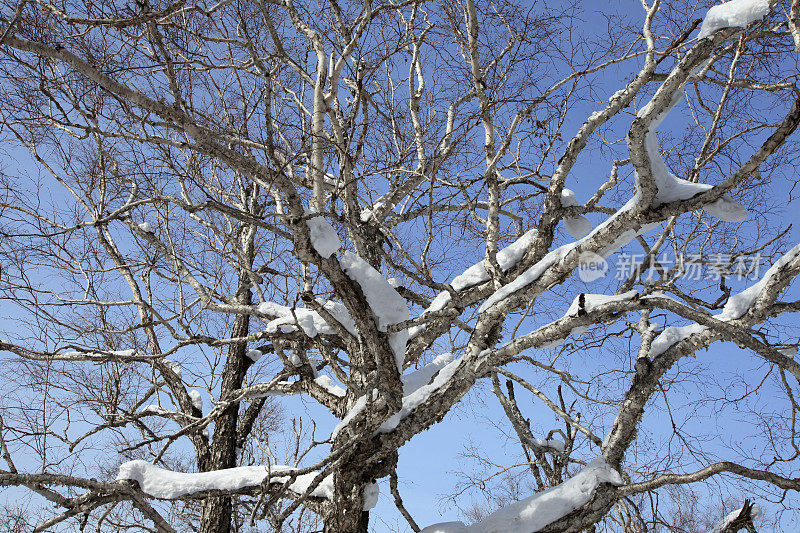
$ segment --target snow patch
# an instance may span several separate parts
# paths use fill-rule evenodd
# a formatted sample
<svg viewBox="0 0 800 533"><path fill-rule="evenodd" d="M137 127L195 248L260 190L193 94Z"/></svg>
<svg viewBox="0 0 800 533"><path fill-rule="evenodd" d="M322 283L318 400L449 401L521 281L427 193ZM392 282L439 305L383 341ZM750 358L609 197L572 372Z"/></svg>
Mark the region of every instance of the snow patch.
<svg viewBox="0 0 800 533"><path fill-rule="evenodd" d="M403 387L403 407L407 410L402 410L384 423L381 427L382 432L390 431L395 428L401 419L406 417L412 409L421 403L415 394L421 395L426 393L417 393L422 389L430 384L432 378L439 372L453 362L455 356L451 353L439 354L431 363L400 377ZM346 414L335 427L331 435L331 439L336 438L340 431L363 411L367 404L367 395L358 398ZM373 390L373 399L377 399L377 390ZM425 397L429 396L434 389L430 389ZM441 383L450 378L443 376Z"/></svg>
<svg viewBox="0 0 800 533"><path fill-rule="evenodd" d="M691 324L686 326L670 326L663 330L652 342L650 352L650 357L655 357L663 353L672 346L694 334L698 334L709 328L699 324Z"/></svg>
<svg viewBox="0 0 800 533"><path fill-rule="evenodd" d="M180 364L174 361L168 359L164 359L163 361L165 365L169 367L172 372L176 374L178 378L181 378L182 373L182 369Z"/></svg>
<svg viewBox="0 0 800 533"><path fill-rule="evenodd" d="M728 194L724 194L721 198L712 203L705 205L703 208L706 212L720 220L733 223L740 223L746 220L748 214L747 209L737 202Z"/></svg>
<svg viewBox="0 0 800 533"><path fill-rule="evenodd" d="M148 232L148 233L153 231L150 223L146 221L142 222L143 223L138 224L138 228L142 231L144 232Z"/></svg>
<svg viewBox="0 0 800 533"><path fill-rule="evenodd" d="M512 269L522 258L527 250L536 238L537 230L532 228L508 246L498 251L496 256L499 267L504 271ZM455 291L459 292L489 280L490 278L483 261L473 265L452 280L450 284ZM445 307L451 299L450 292L444 291L435 297L424 313L438 311Z"/></svg>
<svg viewBox="0 0 800 533"><path fill-rule="evenodd" d="M684 92L678 90L677 97L653 122L645 138L645 148L651 163L652 174L657 187L657 191L654 203L655 206L676 201L685 200L712 189L712 185L692 182L678 177L670 172L661 154L661 149L656 133L656 128L677 103ZM739 204L728 194L724 194L718 200L702 207L707 213L725 222L740 223L747 218L747 210Z"/></svg>
<svg viewBox="0 0 800 533"><path fill-rule="evenodd" d="M562 207L571 207L575 206L580 205L576 198L575 194L572 190L567 188L563 188L561 194L560 202Z"/></svg>
<svg viewBox="0 0 800 533"><path fill-rule="evenodd" d="M407 396L411 394L415 391L428 384L436 373L453 361L455 357L452 353L439 354L432 362L424 366L405 375L401 376L401 380L403 385L403 395Z"/></svg>
<svg viewBox="0 0 800 533"><path fill-rule="evenodd" d="M615 99L623 95L626 89L624 88L623 88L618 90L609 97L608 101L609 103Z"/></svg>
<svg viewBox="0 0 800 533"><path fill-rule="evenodd" d="M578 296L574 299L565 316L577 316L580 306L581 295L584 301L583 307L586 312L589 312L596 307L605 304L615 302L625 301L634 299L639 294L635 289L621 294L615 295L593 294L583 294Z"/></svg>
<svg viewBox="0 0 800 533"><path fill-rule="evenodd" d="M341 242L336 231L330 223L321 215L317 214L315 210L310 209L306 212L311 217L306 219L306 223L309 228L311 243L314 248L320 256L326 259L328 258L341 248Z"/></svg>
<svg viewBox="0 0 800 533"><path fill-rule="evenodd" d="M200 392L196 389L192 389L187 392L190 398L193 406L202 413L203 407L203 400Z"/></svg>
<svg viewBox="0 0 800 533"><path fill-rule="evenodd" d="M158 405L152 404L146 406L142 411L142 413L147 414L165 415L169 414L173 414L173 412L166 409Z"/></svg>
<svg viewBox="0 0 800 533"><path fill-rule="evenodd" d="M698 37L703 38L708 36L720 29L730 27L738 27L745 28L750 24L765 17L769 14L770 9L768 0L731 0L722 4L711 7L705 17Z"/></svg>
<svg viewBox="0 0 800 533"><path fill-rule="evenodd" d="M378 484L373 482L365 487L363 494L363 510L368 511L375 507L377 504L379 496L379 488Z"/></svg>
<svg viewBox="0 0 800 533"><path fill-rule="evenodd" d="M565 228L570 235L575 239L580 239L592 231L592 226L589 220L584 216L578 216L576 217L568 217L563 220ZM574 191L565 187L562 191L560 200L562 207L571 207L581 205L576 199Z"/></svg>
<svg viewBox="0 0 800 533"><path fill-rule="evenodd" d="M562 338L558 338L545 343L540 346L541 349L550 349L559 347L565 344L566 340L566 337Z"/></svg>
<svg viewBox="0 0 800 533"><path fill-rule="evenodd" d="M247 357L251 359L251 360L255 362L259 360L263 355L263 354L260 350L254 349L249 349L246 353Z"/></svg>
<svg viewBox="0 0 800 533"><path fill-rule="evenodd" d="M335 439L344 427L346 426L362 412L363 412L367 404L367 396L365 395L359 397L347 413L337 424L334 428L331 434L331 440Z"/></svg>
<svg viewBox="0 0 800 533"><path fill-rule="evenodd" d="M757 297L772 278L782 270L785 265L794 260L800 255L800 243L785 254L771 266L760 280L740 293L730 296L721 313L714 317L720 320L729 320L741 318L747 312L754 302Z"/></svg>
<svg viewBox="0 0 800 533"><path fill-rule="evenodd" d="M581 326L578 326L574 328L570 331L570 335L577 337L589 330L589 325L585 325Z"/></svg>
<svg viewBox="0 0 800 533"><path fill-rule="evenodd" d="M336 332L318 312L304 308L292 308L272 302L263 302L256 307L257 311L266 315L278 317L268 322L266 329L267 333L275 333L279 331L286 333L297 330L297 325L308 336L312 338L319 334L335 334ZM355 323L343 305L337 302L317 300L350 334L356 335Z"/></svg>
<svg viewBox="0 0 800 533"><path fill-rule="evenodd" d="M537 279L551 266L562 259L566 254L574 248L577 242L561 246L549 252L538 262L533 265L508 284L500 288L487 299L479 308L479 312L483 312L490 307L522 289Z"/></svg>
<svg viewBox="0 0 800 533"><path fill-rule="evenodd" d="M565 450L565 444L563 441L556 439L543 439L533 438L533 444L542 448L547 448L552 449L562 454Z"/></svg>
<svg viewBox="0 0 800 533"><path fill-rule="evenodd" d="M671 173L661 154L661 149L656 132L659 125L681 100L683 96L683 90L677 90L674 94L670 103L652 121L644 139L644 147L650 161L650 168L657 190L653 205L655 206L676 201L686 200L713 188L712 185L692 182L678 177ZM747 210L735 201L729 194L724 194L717 200L704 206L703 209L709 214L723 221L733 223L741 223L747 218ZM636 114L640 117L648 113L653 105L653 99ZM639 188L639 177L638 172L636 177L637 193ZM734 0L730 3L740 2L749 0Z"/></svg>
<svg viewBox="0 0 800 533"><path fill-rule="evenodd" d="M790 347L782 348L778 349L778 352L782 355L792 358L798 353L798 347L796 346L792 346Z"/></svg>
<svg viewBox="0 0 800 533"><path fill-rule="evenodd" d="M564 219L564 226L568 233L575 239L580 239L588 234L592 231L593 227L590 221L586 217L581 215L581 216Z"/></svg>
<svg viewBox="0 0 800 533"><path fill-rule="evenodd" d="M371 208L366 208L361 211L359 217L362 223L367 223L372 219L374 215L374 211L381 208L385 204L384 200L378 200L373 204Z"/></svg>
<svg viewBox="0 0 800 533"><path fill-rule="evenodd" d="M327 375L319 375L314 379L315 383L324 389L331 394L340 398L346 396L346 391L341 386L335 385L331 377Z"/></svg>

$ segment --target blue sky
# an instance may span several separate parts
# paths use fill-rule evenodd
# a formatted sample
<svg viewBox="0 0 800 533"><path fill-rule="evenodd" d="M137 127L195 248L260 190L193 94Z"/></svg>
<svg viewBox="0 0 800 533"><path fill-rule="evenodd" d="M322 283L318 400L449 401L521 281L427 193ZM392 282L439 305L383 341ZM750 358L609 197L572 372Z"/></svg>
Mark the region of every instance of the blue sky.
<svg viewBox="0 0 800 533"><path fill-rule="evenodd" d="M439 424L417 436L401 449L399 474L401 492L407 507L421 526L440 521L462 519L458 511L441 498L453 492L457 478L454 473L471 467L471 463L461 456L468 442L478 443L486 454L500 463L514 462L519 453L514 444L496 433L488 422L502 420L504 415L493 396L487 390L488 384L482 383L476 392L472 393ZM765 371L756 360L728 344L717 344L711 349L698 355L698 361L687 361L685 371L690 377L702 365L708 364L712 373L726 367L741 368L759 378ZM585 201L606 178L611 165L611 157L599 157L595 151L580 159L566 185L575 190L578 201ZM697 415L682 413L688 425L683 428L688 432L698 431L708 424L717 424L733 441L745 434L746 427L723 407L712 404L697 407ZM388 489L388 480L382 480L380 499L371 521L376 532L406 531L404 521L395 510ZM787 182L778 180L772 196L765 199L779 209L782 225L795 224L786 240L791 243L800 241L800 233L796 228L800 218L796 203L789 206ZM542 408L540 403L531 401L526 394L520 394L526 415L530 416L534 425L546 429L562 426L555 421L551 412ZM326 413L301 399L287 399L287 415L307 409L320 424L320 432L330 431L335 421ZM37 174L28 155L9 148L9 155L5 162L8 172ZM683 130L691 116L683 107L671 116L661 128L666 132ZM642 19L639 3L632 0L620 0L605 4L635 19ZM662 410L643 421L658 439L668 419ZM1 303L0 330L13 331L17 326L10 318L15 312L7 303ZM620 86L610 84L594 86L599 106ZM633 61L614 70L619 80L627 80L639 63ZM583 12L587 32L603 20L589 9ZM611 289L611 284L600 281L583 289L587 292L604 292ZM587 355L585 365L601 364L605 354L600 350ZM607 135L623 138L625 129L625 120L621 120ZM683 394L690 396L703 386L703 382L690 380ZM568 135L576 130L581 122L574 120L563 129ZM796 287L787 293L787 298L800 297L800 292ZM596 109L588 102L584 104L586 114ZM712 417L713 409L719 409L726 416ZM564 301L567 305L574 293L564 294ZM475 250L476 261L483 255L483 250ZM741 438L742 446L753 446L751 442ZM600 215L592 215L593 223L601 219ZM624 154L624 144L615 148ZM577 286L570 286L570 290L578 291ZM579 367L582 361L570 363ZM548 393L554 392L550 383ZM787 517L786 528L791 528Z"/></svg>

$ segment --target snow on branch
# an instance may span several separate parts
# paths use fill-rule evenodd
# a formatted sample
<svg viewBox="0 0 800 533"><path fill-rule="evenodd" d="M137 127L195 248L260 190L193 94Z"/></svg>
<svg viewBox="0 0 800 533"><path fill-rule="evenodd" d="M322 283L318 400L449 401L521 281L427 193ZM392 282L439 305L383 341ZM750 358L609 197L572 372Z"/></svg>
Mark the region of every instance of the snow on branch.
<svg viewBox="0 0 800 533"><path fill-rule="evenodd" d="M749 500L745 500L743 507L735 510L726 515L709 533L732 533L746 527L746 523L752 525L752 521L760 517L762 512L759 506L750 502Z"/></svg>
<svg viewBox="0 0 800 533"><path fill-rule="evenodd" d="M606 257L629 243L637 236L645 233L657 226L657 221L638 225L635 229L628 229L618 228L620 221L629 216L631 211L636 204L639 194L632 198L613 215L608 218L595 228L587 235L577 241L565 244L550 251L510 282L497 290L479 307L480 313L510 297L517 294L526 287L535 282L552 267L558 264L576 250L595 253L602 257ZM572 254L572 260L564 267L571 270L580 262L580 254Z"/></svg>
<svg viewBox="0 0 800 533"><path fill-rule="evenodd" d="M330 376L322 374L314 378L314 382L328 393L340 398L344 398L346 395L346 391L341 387L335 384Z"/></svg>
<svg viewBox="0 0 800 533"><path fill-rule="evenodd" d="M403 395L408 396L423 387L429 384L434 376L454 360L454 355L450 353L446 353L435 356L434 360L420 368L400 377L403 387Z"/></svg>
<svg viewBox="0 0 800 533"><path fill-rule="evenodd" d="M678 177L670 172L661 154L661 148L656 133L656 129L666 116L678 102L682 93L682 89L675 93L678 97L652 123L645 137L645 149L650 160L652 173L657 189L654 206L691 198L696 195L712 189L713 185L692 182ZM747 216L747 210L732 199L731 195L725 194L717 200L702 207L704 210L711 215L725 222L738 223L743 222Z"/></svg>
<svg viewBox="0 0 800 533"><path fill-rule="evenodd" d="M320 256L326 259L328 258L341 248L341 242L336 231L330 223L313 209L306 210L306 214L310 217L306 219L306 223L309 229L311 244Z"/></svg>
<svg viewBox="0 0 800 533"><path fill-rule="evenodd" d="M592 226L590 221L583 215L579 215L574 217L568 217L564 218L564 226L568 233L575 239L580 239L592 231ZM561 193L561 206L565 208L570 207L579 206L580 204L577 200L574 191L565 187Z"/></svg>
<svg viewBox="0 0 800 533"><path fill-rule="evenodd" d="M385 332L389 326L409 320L409 312L407 302L381 274L359 256L348 251L344 251L339 259L339 263L343 271L349 278L358 283L362 290L372 313L376 320L378 329ZM406 345L409 336L408 329L389 334L389 342L399 369L402 370L405 355Z"/></svg>
<svg viewBox="0 0 800 533"><path fill-rule="evenodd" d="M730 0L722 4L714 6L709 10L704 18L698 37L702 39L723 28L734 27L744 28L752 23L762 19L768 15L770 10L770 4L768 0Z"/></svg>
<svg viewBox="0 0 800 533"><path fill-rule="evenodd" d="M593 294L582 293L575 298L563 317L538 328L531 335L550 330L556 330L552 327L563 323L565 319L584 316L591 312L596 308L605 304L634 301L639 297L639 293L635 289L621 294L615 295ZM589 326L581 325L565 331L565 334L555 336L543 344L535 345L536 348L554 348L562 345L570 335L578 335L584 332Z"/></svg>
<svg viewBox="0 0 800 533"><path fill-rule="evenodd" d="M317 312L306 308L293 308L272 302L263 302L256 307L258 312L275 318L268 322L266 329L266 333L288 333L299 329L309 337L313 338L319 334L328 335L337 334L336 330ZM317 300L319 304L349 332L355 336L356 332L355 323L345 307L338 302Z"/></svg>
<svg viewBox="0 0 800 533"><path fill-rule="evenodd" d="M482 312L532 283L536 281L547 269L561 260L583 240L561 246L549 252L539 261L533 265L513 280L496 291L480 306L479 312Z"/></svg>
<svg viewBox="0 0 800 533"><path fill-rule="evenodd" d="M499 267L504 271L511 270L522 258L527 250L536 238L538 233L536 229L531 229L525 233L508 246L497 252L496 256ZM466 270L452 280L450 284L453 290L457 293L485 282L490 279L483 260L466 269ZM444 308L452 300L449 292L443 291L435 298L431 304L423 313L435 312ZM412 330L412 335L420 331L423 327L419 327Z"/></svg>
<svg viewBox="0 0 800 533"><path fill-rule="evenodd" d="M603 482L618 486L623 485L623 478L600 457L590 462L585 468L563 483L497 510L479 522L466 527L462 522L450 522L433 525L423 529L421 533L516 533L520 532L533 533L562 518L589 502L597 489Z"/></svg>
<svg viewBox="0 0 800 533"><path fill-rule="evenodd" d="M686 200L713 189L712 185L692 182L675 176L669 169L661 153L661 149L656 133L657 128L682 99L684 86L693 73L701 66L703 57L699 55L690 62L687 54L686 67L692 70L687 74L664 83L646 105L639 110L630 131L628 141L632 160L636 169L636 197L639 202L651 187L655 187L652 203L653 207L677 201ZM703 205L703 209L711 215L723 221L734 223L743 222L747 216L747 211L726 193L713 202ZM681 73L680 68L672 72ZM646 159L641 156L646 155Z"/></svg>
<svg viewBox="0 0 800 533"><path fill-rule="evenodd" d="M741 318L751 309L761 294L777 281L778 277L785 273L788 265L797 270L800 259L800 243L790 250L771 266L760 280L746 289L729 297L721 312L712 317L718 320L727 322ZM663 353L672 346L694 334L701 333L709 327L695 323L684 326L670 326L663 330L653 341L650 350L650 356L654 357Z"/></svg>
<svg viewBox="0 0 800 533"><path fill-rule="evenodd" d="M582 315L592 311L595 307L612 302L620 302L635 299L639 293L635 290L631 290L624 293L615 295L595 294L583 293L576 297L568 309L565 317Z"/></svg>
<svg viewBox="0 0 800 533"><path fill-rule="evenodd" d="M382 424L379 431L384 433L395 429L402 419L406 418L413 410L417 406L424 402L432 393L453 376L458 364L450 364L455 361L452 353L439 354L435 359L426 365L401 377L403 392L402 406L400 411L391 417ZM350 409L336 426L331 435L331 440L335 439L343 428L359 416L365 409L367 405L367 395L363 395L357 399ZM374 392L373 399L378 396Z"/></svg>
<svg viewBox="0 0 800 533"><path fill-rule="evenodd" d="M439 356L430 364L402 378L403 384L402 408L386 420L380 427L379 432L386 433L393 431L400 423L404 419L410 415L414 409L426 402L431 395L451 380L462 363L462 359L453 359L452 354L444 354ZM435 372L435 377L428 383L431 377Z"/></svg>
<svg viewBox="0 0 800 533"><path fill-rule="evenodd" d="M137 482L143 492L156 499L174 500L212 491L231 492L258 488L269 477L269 484L281 484L287 482L295 469L287 466L276 466L268 467L264 465L245 466L207 472L189 473L176 472L160 468L142 460L133 460L120 465L117 480L132 480ZM298 475L288 488L299 495L305 493L317 476L316 471ZM326 476L310 494L314 497L331 499L333 492L333 481L331 476Z"/></svg>
<svg viewBox="0 0 800 533"><path fill-rule="evenodd" d="M530 443L540 448L555 450L557 452L563 454L565 450L566 446L565 442L561 440L557 439L546 439L532 438L534 439L529 439Z"/></svg>

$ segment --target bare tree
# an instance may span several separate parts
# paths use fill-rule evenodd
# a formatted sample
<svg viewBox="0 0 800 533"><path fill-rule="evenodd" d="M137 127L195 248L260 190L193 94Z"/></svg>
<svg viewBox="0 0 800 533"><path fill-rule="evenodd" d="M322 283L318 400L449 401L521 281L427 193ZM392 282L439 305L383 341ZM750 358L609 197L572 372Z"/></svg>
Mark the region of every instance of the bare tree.
<svg viewBox="0 0 800 533"><path fill-rule="evenodd" d="M397 454L413 436L432 428L481 381L489 381L521 453L516 464L492 463L496 471L522 470L532 495L513 490L494 502L497 512L474 511L475 525L430 525L429 532L626 530L660 523L673 506L652 504L670 486L733 479L745 504L738 521L754 528L751 501L786 502L797 489L797 332L791 319L800 301L779 299L800 272L800 246L792 247L784 209L792 209L798 152L790 137L800 122L798 1L736 0L723 4L642 0L639 13L590 13L587 3L438 1L146 0L119 2L23 0L2 3L0 114L7 155L0 207L0 293L4 301L2 435L0 485L51 503L36 530L72 527L102 531L286 531L367 532L380 478L389 478L393 500L413 531L421 530L398 490ZM705 448L711 428L689 428L695 410L744 410L758 445L726 440ZM704 350L719 340L747 351L747 363L717 362ZM293 409L293 396L304 396L332 414L335 428ZM526 414L532 400L561 420L552 428ZM685 125L655 131L668 115ZM618 277L607 271L610 262L631 267ZM713 273L712 279L689 275L697 267ZM654 415L672 424L646 423Z"/></svg>

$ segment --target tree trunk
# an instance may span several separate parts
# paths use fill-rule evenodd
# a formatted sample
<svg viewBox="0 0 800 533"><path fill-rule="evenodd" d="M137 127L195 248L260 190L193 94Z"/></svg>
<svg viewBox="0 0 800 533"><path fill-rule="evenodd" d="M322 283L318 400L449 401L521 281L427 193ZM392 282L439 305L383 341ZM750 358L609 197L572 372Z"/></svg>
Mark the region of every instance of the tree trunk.
<svg viewBox="0 0 800 533"><path fill-rule="evenodd" d="M354 484L353 476L336 476L334 498L329 512L324 518L324 533L367 533L368 529L369 511L363 511L363 490L365 485L361 483Z"/></svg>
<svg viewBox="0 0 800 533"><path fill-rule="evenodd" d="M397 467L398 455L396 449L387 453L375 447L375 441L367 441L359 444L354 447L351 454L340 467L334 475L334 491L333 500L327 511L323 516L324 525L324 533L367 533L369 522L369 511L364 511L364 489L368 485L395 472ZM337 441L337 445L343 444Z"/></svg>
<svg viewBox="0 0 800 533"><path fill-rule="evenodd" d="M239 415L239 403L229 405L216 420L212 442L210 460L200 466L200 471L209 471L236 467L236 458L237 430ZM203 503L201 515L200 533L227 533L231 531L232 509L231 497L226 496L207 498ZM246 372L252 362L246 355L247 347L245 343L231 344L223 373L221 388L221 397L230 391L241 388ZM231 332L231 337L247 337L249 330L250 315L236 315ZM250 305L252 294L246 279L241 279L238 302Z"/></svg>
<svg viewBox="0 0 800 533"><path fill-rule="evenodd" d="M337 518L333 520L325 520L324 533L368 533L369 512L361 510L360 507L351 511L343 511L339 513Z"/></svg>

